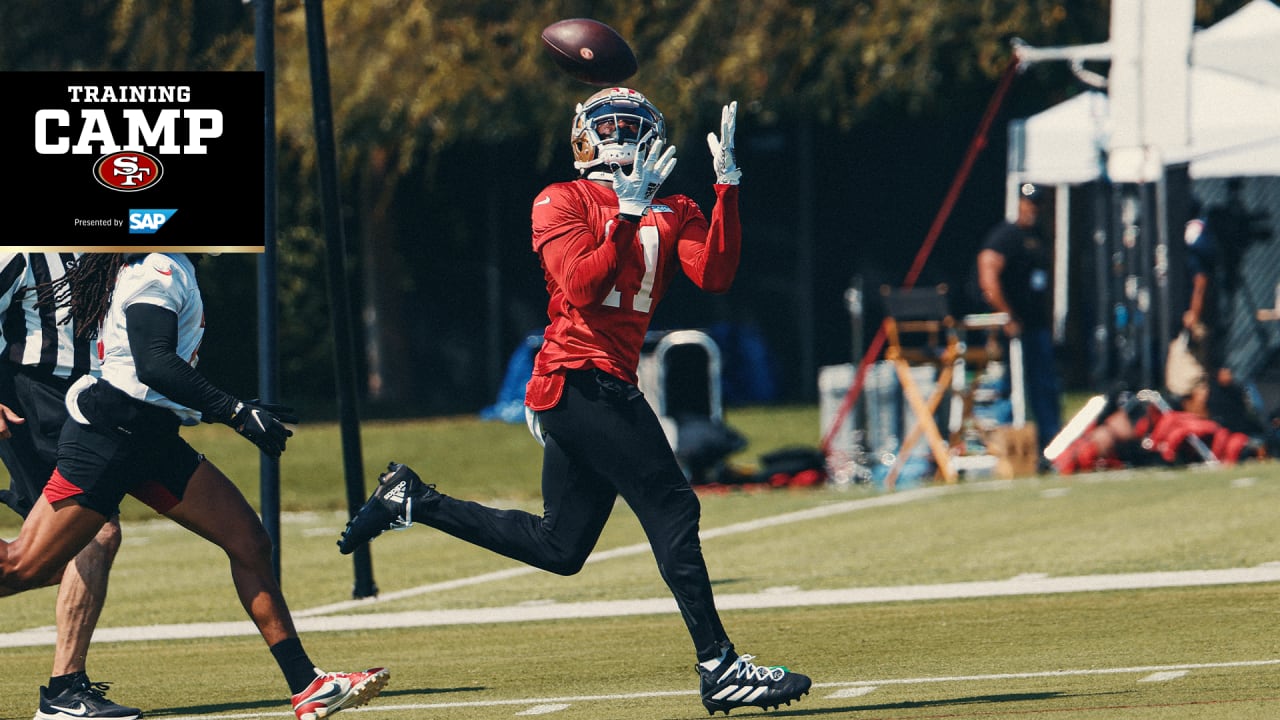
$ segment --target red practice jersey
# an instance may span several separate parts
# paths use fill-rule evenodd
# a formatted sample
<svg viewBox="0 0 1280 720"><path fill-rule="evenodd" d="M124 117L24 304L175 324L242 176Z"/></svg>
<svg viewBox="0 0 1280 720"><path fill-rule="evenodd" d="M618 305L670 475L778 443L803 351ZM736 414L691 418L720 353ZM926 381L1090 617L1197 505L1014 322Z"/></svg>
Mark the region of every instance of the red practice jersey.
<svg viewBox="0 0 1280 720"><path fill-rule="evenodd" d="M582 179L551 185L538 194L532 209L533 250L540 256L549 295L547 326L526 392L526 405L535 410L547 410L558 402L563 385L562 370L595 368L635 384L641 348L654 311L677 272L682 271L699 289L718 294L729 289L739 264L741 242L736 185L715 185L717 200L709 223L693 199L680 194L656 199L638 224L619 220L617 198L613 188Z"/></svg>

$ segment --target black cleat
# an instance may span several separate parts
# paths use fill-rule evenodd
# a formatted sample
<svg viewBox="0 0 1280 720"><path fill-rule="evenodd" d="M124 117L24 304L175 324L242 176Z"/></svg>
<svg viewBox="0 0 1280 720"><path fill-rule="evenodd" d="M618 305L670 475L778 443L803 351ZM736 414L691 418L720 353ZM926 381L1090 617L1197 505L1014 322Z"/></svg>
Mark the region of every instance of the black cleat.
<svg viewBox="0 0 1280 720"><path fill-rule="evenodd" d="M348 522L337 544L342 554L350 554L358 548L389 529L405 529L413 525L412 510L414 505L432 501L440 496L432 485L424 484L413 470L402 464L393 462L388 465L388 470L378 477L378 484L369 499Z"/></svg>
<svg viewBox="0 0 1280 720"><path fill-rule="evenodd" d="M105 694L109 686L107 682L92 683L87 676L81 674L71 686L55 696L49 697L47 688L41 687L39 693L39 704L33 720L78 720L95 719L118 720L136 720L143 712L138 708L123 706L113 702L106 698Z"/></svg>
<svg viewBox="0 0 1280 720"><path fill-rule="evenodd" d="M810 678L782 667L766 667L754 665L751 661L754 656L748 655L737 656L731 649L720 666L711 672L697 665L701 678L701 695L703 703L711 715L722 710L727 716L730 710L751 705L766 710L789 704L807 694L811 686Z"/></svg>

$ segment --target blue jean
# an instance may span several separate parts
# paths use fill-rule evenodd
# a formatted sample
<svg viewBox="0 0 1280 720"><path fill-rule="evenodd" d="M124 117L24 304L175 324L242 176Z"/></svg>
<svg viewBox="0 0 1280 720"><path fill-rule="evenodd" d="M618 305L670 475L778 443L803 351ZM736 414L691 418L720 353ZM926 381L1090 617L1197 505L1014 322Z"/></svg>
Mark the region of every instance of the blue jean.
<svg viewBox="0 0 1280 720"><path fill-rule="evenodd" d="M1036 423L1039 446L1042 451L1061 430L1061 390L1056 368L1052 336L1050 328L1024 329L1021 337L1023 360L1023 371L1026 403Z"/></svg>

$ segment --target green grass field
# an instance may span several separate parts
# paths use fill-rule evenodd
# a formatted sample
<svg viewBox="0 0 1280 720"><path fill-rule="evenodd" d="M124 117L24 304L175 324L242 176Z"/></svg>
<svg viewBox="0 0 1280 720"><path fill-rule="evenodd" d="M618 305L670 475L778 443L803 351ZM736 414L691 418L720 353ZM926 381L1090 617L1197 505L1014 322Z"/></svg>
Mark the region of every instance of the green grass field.
<svg viewBox="0 0 1280 720"><path fill-rule="evenodd" d="M970 482L885 495L863 486L703 495L703 543L725 622L740 650L814 676L815 688L804 701L768 715L842 718L1280 718L1280 646L1275 582L1280 581L1280 464L1256 463L1237 467ZM345 518L338 433L334 426L303 427L283 459L283 580L310 655L327 670L388 665L394 675L384 694L359 712L399 720L519 717L642 719L707 717L698 699L690 642L630 513L619 507L585 571L569 579L534 571L421 526L386 535L371 546L380 599L350 604L354 568L333 546ZM125 539L88 669L95 679L111 681L114 700L144 707L150 717L254 718L290 716L284 683L259 637L238 631L246 625L219 552L129 499L124 510ZM361 431L367 483L390 458L409 463L451 495L537 509L539 452L523 427L459 419L369 424ZM47 680L52 647L15 643L12 633L52 626L52 588L0 600L0 720L32 717L37 686ZM727 421L750 438L743 464L776 447L818 443L816 407L729 410ZM257 501L257 462L251 446L225 429L204 426L190 436ZM233 622L226 638L146 639L154 626ZM13 537L18 526L4 516L0 536ZM1225 580L1210 571L1241 570Z"/></svg>

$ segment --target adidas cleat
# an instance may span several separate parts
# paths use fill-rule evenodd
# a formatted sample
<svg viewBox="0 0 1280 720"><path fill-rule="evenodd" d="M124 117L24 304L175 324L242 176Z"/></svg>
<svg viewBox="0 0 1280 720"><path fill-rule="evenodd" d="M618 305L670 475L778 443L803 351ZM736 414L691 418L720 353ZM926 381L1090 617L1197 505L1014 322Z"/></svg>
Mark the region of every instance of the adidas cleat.
<svg viewBox="0 0 1280 720"><path fill-rule="evenodd" d="M361 672L347 673L333 672L321 674L303 691L293 696L292 702L297 720L321 720L343 709L360 706L377 696L389 680L390 674L386 668L374 668Z"/></svg>
<svg viewBox="0 0 1280 720"><path fill-rule="evenodd" d="M748 655L739 656L731 652L714 671L698 667L701 678L701 695L703 704L712 716L718 711L723 711L727 716L732 709L749 706L769 710L798 700L809 691L811 684L810 678L782 667L766 667L754 665L751 661L754 656Z"/></svg>
<svg viewBox="0 0 1280 720"><path fill-rule="evenodd" d="M135 720L141 716L142 711L138 708L119 705L106 698L105 694L109 686L106 682L93 683L82 673L70 687L53 697L48 696L47 688L40 687L38 708L32 720L84 720L88 719Z"/></svg>
<svg viewBox="0 0 1280 720"><path fill-rule="evenodd" d="M413 470L402 464L392 462L385 473L379 476L378 484L369 499L348 522L338 543L341 554L350 554L363 545L389 529L405 529L413 525L412 511L413 505L430 501L438 496L433 485L424 484Z"/></svg>

